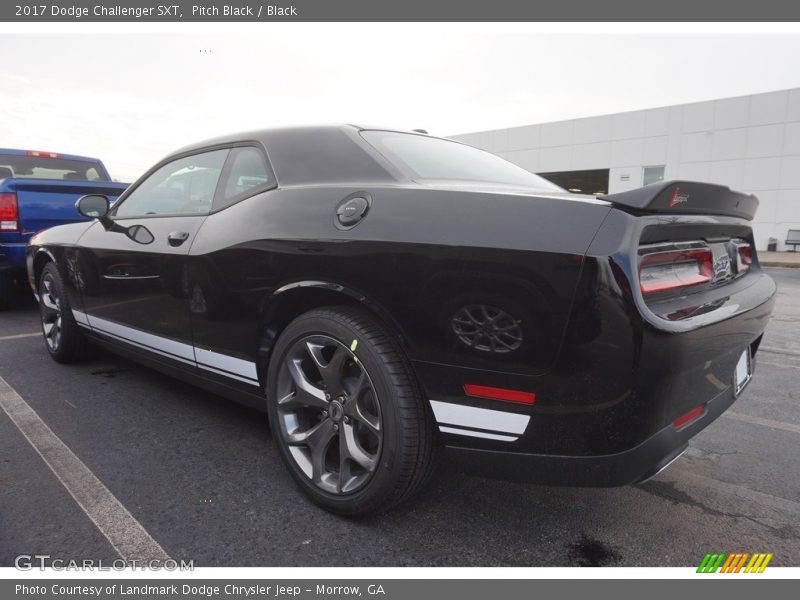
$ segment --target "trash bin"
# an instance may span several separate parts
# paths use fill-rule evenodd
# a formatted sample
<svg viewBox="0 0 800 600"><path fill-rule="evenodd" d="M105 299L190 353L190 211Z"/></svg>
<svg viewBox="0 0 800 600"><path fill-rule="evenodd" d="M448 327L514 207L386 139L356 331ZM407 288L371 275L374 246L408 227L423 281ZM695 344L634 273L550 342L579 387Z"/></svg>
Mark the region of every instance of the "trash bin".
<svg viewBox="0 0 800 600"><path fill-rule="evenodd" d="M768 241L768 245L767 250L771 252L773 252L777 251L777 239L773 237L770 237Z"/></svg>

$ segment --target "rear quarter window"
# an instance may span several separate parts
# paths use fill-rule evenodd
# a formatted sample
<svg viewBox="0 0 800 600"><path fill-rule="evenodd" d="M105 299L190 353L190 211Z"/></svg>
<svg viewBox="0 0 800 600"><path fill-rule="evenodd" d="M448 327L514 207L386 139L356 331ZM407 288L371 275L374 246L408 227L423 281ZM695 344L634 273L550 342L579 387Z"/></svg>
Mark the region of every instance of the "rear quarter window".
<svg viewBox="0 0 800 600"><path fill-rule="evenodd" d="M213 210L220 210L240 200L270 188L274 185L273 177L262 152L254 147L238 147L231 150L226 167L219 197L215 200Z"/></svg>

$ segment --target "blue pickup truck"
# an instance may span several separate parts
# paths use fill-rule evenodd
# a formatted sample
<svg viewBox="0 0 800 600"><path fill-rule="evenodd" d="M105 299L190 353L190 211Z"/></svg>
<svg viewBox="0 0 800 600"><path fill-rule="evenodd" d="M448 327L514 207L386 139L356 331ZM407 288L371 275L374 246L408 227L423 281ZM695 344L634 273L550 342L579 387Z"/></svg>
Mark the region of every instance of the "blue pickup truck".
<svg viewBox="0 0 800 600"><path fill-rule="evenodd" d="M127 184L112 182L105 167L98 159L79 156L37 151L0 148L0 310L8 308L16 285L23 285L26 276L25 247L30 237L38 231L61 224L83 220L74 209L75 201L83 195L93 193L106 195L113 201L126 189Z"/></svg>

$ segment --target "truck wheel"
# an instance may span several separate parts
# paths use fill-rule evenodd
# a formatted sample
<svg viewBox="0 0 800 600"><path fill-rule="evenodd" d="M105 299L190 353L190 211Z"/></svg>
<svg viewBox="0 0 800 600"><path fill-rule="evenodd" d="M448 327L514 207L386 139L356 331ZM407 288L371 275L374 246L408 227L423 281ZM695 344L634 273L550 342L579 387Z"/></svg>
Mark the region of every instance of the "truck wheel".
<svg viewBox="0 0 800 600"><path fill-rule="evenodd" d="M301 489L317 504L334 513L353 516L386 510L411 497L422 487L432 472L435 461L436 442L430 408L422 396L408 360L397 343L367 311L351 307L333 307L312 310L298 317L287 326L276 343L268 369L267 397L270 426L282 459Z"/></svg>
<svg viewBox="0 0 800 600"><path fill-rule="evenodd" d="M74 318L62 279L55 264L51 262L44 267L38 289L41 320L43 333L47 349L53 359L61 363L67 363L74 362L82 358L85 352L86 340Z"/></svg>

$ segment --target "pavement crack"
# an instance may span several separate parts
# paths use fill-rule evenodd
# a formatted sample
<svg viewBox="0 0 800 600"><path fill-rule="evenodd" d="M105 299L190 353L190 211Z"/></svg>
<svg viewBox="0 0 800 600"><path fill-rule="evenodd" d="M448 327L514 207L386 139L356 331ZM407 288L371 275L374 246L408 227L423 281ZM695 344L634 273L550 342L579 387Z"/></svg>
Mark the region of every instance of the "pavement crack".
<svg viewBox="0 0 800 600"><path fill-rule="evenodd" d="M675 505L685 505L697 508L707 515L738 519L744 519L767 529L777 536L783 539L796 539L800 538L796 529L792 525L773 526L763 522L757 517L750 514L721 511L697 500L684 491L677 489L676 482L652 480L646 483L634 486L647 493L665 499Z"/></svg>
<svg viewBox="0 0 800 600"><path fill-rule="evenodd" d="M713 508L697 500L684 491L677 489L675 482L653 480L636 486L636 487L650 494L667 500L675 505L686 505L697 508L706 514L714 516L730 517L737 516Z"/></svg>

